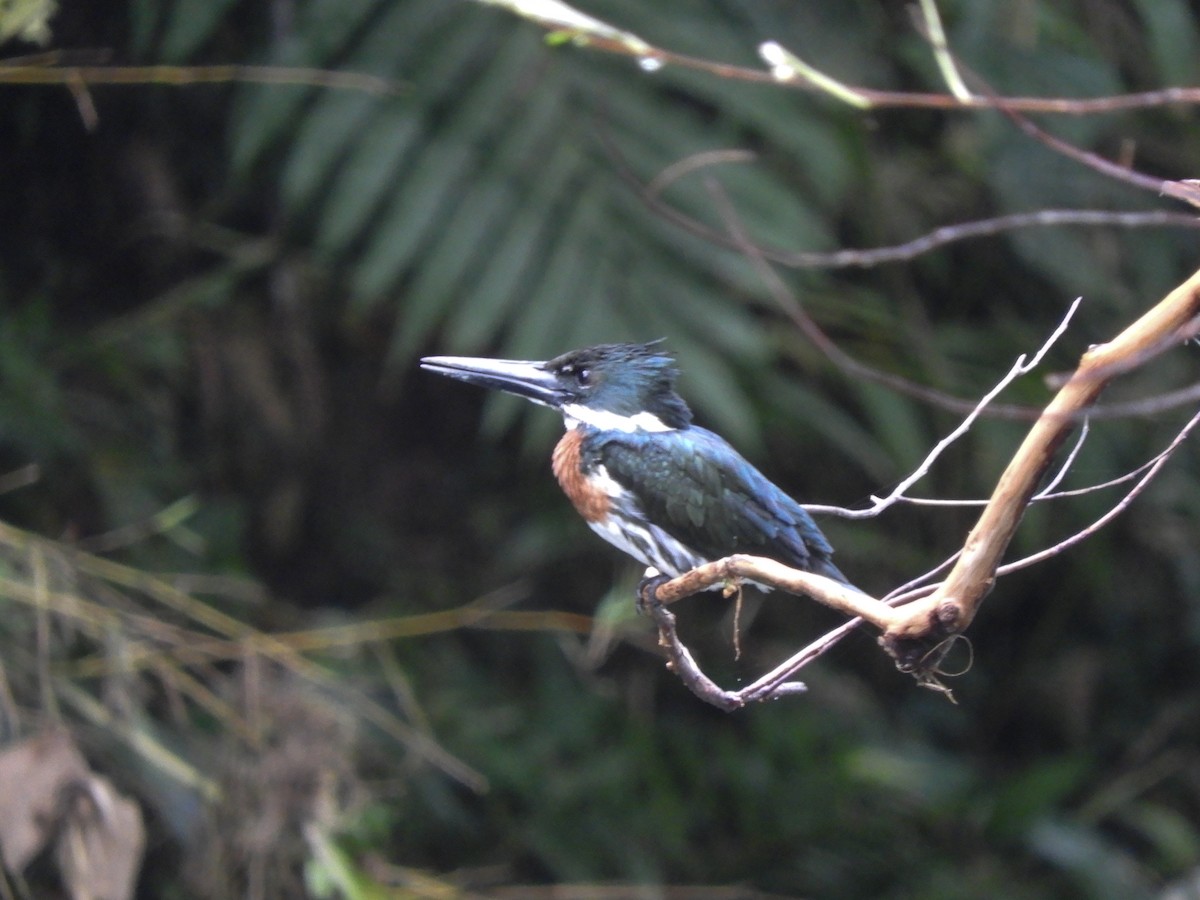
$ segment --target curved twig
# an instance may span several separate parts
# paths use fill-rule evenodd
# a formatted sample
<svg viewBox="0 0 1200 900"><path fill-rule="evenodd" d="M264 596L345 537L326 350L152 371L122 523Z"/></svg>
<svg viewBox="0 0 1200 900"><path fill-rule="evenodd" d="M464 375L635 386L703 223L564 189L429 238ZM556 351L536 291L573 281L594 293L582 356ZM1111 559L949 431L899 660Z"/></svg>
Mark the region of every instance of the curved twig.
<svg viewBox="0 0 1200 900"><path fill-rule="evenodd" d="M1084 355L1076 371L1051 402L1032 428L1002 475L989 503L966 541L963 552L949 576L930 597L908 605L884 637L889 652L898 659L907 657L914 642L922 644L966 629L993 584L1002 557L1041 478L1054 460L1055 453L1080 417L1112 379L1144 363L1154 355L1194 337L1200 329L1200 271L1198 271L1110 342L1092 347Z"/></svg>

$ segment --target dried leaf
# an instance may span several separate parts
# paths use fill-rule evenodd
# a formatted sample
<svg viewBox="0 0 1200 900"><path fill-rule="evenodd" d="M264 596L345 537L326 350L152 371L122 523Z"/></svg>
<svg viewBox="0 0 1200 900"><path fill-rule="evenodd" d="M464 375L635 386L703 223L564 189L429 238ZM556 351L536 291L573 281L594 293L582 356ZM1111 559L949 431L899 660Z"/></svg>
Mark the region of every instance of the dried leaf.
<svg viewBox="0 0 1200 900"><path fill-rule="evenodd" d="M91 774L71 799L63 832L56 847L56 856L63 879L73 900L125 900L133 896L145 842L145 832L140 809L136 802L119 794L108 779Z"/></svg>
<svg viewBox="0 0 1200 900"><path fill-rule="evenodd" d="M63 810L65 791L89 776L88 766L69 733L59 730L50 730L10 746L0 753L0 849L5 867L12 872L20 872L41 851L56 832Z"/></svg>
<svg viewBox="0 0 1200 900"><path fill-rule="evenodd" d="M63 881L73 900L126 900L132 896L146 838L140 809L134 801L120 795L108 780L93 774L71 735L66 730L49 730L6 748L0 755L0 852L7 870L20 873L54 839L56 857Z"/></svg>

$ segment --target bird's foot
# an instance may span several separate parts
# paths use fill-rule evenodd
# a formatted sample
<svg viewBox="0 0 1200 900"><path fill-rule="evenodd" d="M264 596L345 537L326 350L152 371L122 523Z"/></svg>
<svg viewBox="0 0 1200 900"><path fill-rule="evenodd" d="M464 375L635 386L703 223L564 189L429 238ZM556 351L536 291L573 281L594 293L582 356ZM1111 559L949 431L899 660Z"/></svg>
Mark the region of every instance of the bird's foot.
<svg viewBox="0 0 1200 900"><path fill-rule="evenodd" d="M638 586L637 593L636 607L639 614L648 615L653 608L660 607L662 603L657 596L658 589L663 585L672 580L671 576L662 574L653 568L648 568Z"/></svg>

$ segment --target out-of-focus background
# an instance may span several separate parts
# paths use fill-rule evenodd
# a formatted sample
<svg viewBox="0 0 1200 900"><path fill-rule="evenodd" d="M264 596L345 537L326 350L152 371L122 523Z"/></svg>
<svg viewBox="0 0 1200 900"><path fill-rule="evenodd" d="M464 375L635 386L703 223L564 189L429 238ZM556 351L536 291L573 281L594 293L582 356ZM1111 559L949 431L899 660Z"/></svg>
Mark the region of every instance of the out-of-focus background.
<svg viewBox="0 0 1200 900"><path fill-rule="evenodd" d="M782 486L807 502L859 506L909 473L961 415L839 369L780 306L798 302L843 352L872 367L972 401L1050 334L1076 296L1084 303L1040 373L1021 379L1001 399L1036 409L1088 345L1110 338L1197 267L1196 232L1184 227L1025 227L884 264L840 269L781 259L782 295L746 255L665 215L662 206L726 235L734 219L754 243L789 253L898 245L946 225L1045 208L1184 213L1181 205L1092 172L1028 137L1002 112L893 107L863 111L814 92L599 52L485 4L420 0L60 0L44 47L13 37L0 53L43 77L0 74L0 702L2 738L11 747L56 727L145 819L139 896L1116 898L1195 896L1200 863L1200 469L1188 443L1122 517L1058 558L1000 580L971 630L973 666L952 683L958 706L896 672L864 630L805 672L809 694L726 715L697 702L663 666L650 624L632 610L638 568L591 534L553 484L547 457L562 426L554 414L419 372L426 353L541 358L600 341L666 337L699 421L721 432ZM939 5L955 56L1000 95L1090 98L1198 84L1198 12L1184 0L945 2ZM838 81L885 90L946 93L909 6L836 0L590 0L579 9L677 53L765 71L755 47L774 39ZM735 658L729 602L705 595L680 608L684 636L725 685L739 685L840 621L801 598L749 594ZM868 521L821 520L849 577L880 594L939 563L962 543L975 510L903 507ZM1031 117L1054 136L1158 178L1196 178L1200 141L1195 104ZM1096 420L1065 487L1116 479L1164 448L1193 409ZM934 498L985 498L1028 424L985 417L913 493ZM1032 509L1010 552L1025 555L1079 531L1119 501L1120 487ZM1111 389L1108 402L1145 398L1195 382L1196 349L1174 349ZM71 870L46 858L17 866L0 827L10 880L72 895ZM111 74L54 75L53 66L205 66Z"/></svg>

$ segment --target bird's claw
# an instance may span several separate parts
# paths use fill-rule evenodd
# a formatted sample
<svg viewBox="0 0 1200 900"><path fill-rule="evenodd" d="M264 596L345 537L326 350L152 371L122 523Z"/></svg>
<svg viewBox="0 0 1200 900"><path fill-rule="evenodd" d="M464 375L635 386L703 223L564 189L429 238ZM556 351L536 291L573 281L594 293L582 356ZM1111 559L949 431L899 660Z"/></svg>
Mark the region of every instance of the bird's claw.
<svg viewBox="0 0 1200 900"><path fill-rule="evenodd" d="M654 608L661 607L662 603L657 596L658 589L663 585L672 580L672 576L657 573L652 575L648 574L638 583L636 607L639 614L648 615Z"/></svg>

